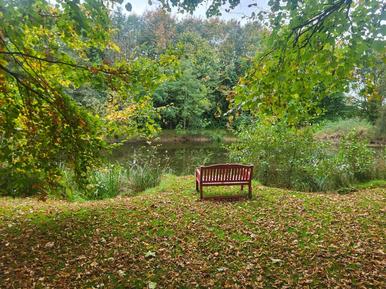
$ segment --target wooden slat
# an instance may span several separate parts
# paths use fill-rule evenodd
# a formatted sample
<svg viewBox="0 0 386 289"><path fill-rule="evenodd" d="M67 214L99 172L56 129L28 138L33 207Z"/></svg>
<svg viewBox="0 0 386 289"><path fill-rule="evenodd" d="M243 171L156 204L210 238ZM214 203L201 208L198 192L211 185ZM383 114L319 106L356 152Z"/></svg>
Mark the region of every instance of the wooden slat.
<svg viewBox="0 0 386 289"><path fill-rule="evenodd" d="M251 178L252 172L252 166L247 166L236 164L224 164L222 165L217 165L202 167L200 172L202 175L202 179L203 183L216 183L237 182L249 182Z"/></svg>

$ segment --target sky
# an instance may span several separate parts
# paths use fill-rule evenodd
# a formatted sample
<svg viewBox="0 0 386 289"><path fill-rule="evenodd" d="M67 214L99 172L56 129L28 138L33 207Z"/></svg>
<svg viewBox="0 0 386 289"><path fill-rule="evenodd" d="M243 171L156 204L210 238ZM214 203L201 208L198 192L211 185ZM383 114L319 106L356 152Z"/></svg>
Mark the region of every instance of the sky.
<svg viewBox="0 0 386 289"><path fill-rule="evenodd" d="M229 12L225 12L226 5L222 10L224 14L219 18L226 20L234 19L242 21L242 16L249 16L252 11L261 10L268 10L268 0L241 0L239 5L233 10ZM132 5L132 12L129 14L135 14L139 15L144 13L145 11L150 10L157 9L159 2L156 0L152 0L153 5L149 5L147 0L125 0L124 3L130 2ZM209 4L208 3L204 3L199 6L196 10L193 15L199 18L206 18L205 13ZM171 12L179 18L185 17L179 13L175 10ZM257 8L255 7L249 8L248 5L252 3L257 3ZM184 15L189 15L188 13Z"/></svg>

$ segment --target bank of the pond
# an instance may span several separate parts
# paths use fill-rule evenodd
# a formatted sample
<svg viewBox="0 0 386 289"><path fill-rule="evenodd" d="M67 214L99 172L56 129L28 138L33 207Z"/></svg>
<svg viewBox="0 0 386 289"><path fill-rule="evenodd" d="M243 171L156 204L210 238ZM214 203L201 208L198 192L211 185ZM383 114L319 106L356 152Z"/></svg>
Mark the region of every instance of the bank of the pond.
<svg viewBox="0 0 386 289"><path fill-rule="evenodd" d="M385 266L384 203L386 196L386 189L382 188L361 190L347 195L306 193L263 187L254 182L252 200L232 203L200 202L194 190L194 178L169 176L164 176L160 185L137 196L81 203L50 200L43 202L33 199L0 198L0 288L252 288L383 288ZM208 188L208 192L226 193L230 188Z"/></svg>
<svg viewBox="0 0 386 289"><path fill-rule="evenodd" d="M237 139L235 136L233 131L224 129L211 129L189 130L180 130L164 129L157 135L149 139L147 138L135 137L127 141L127 143L138 143L151 142L156 144L171 143L195 143L197 144L202 143L215 142L230 143L236 141Z"/></svg>
<svg viewBox="0 0 386 289"><path fill-rule="evenodd" d="M207 165L211 164L233 162L227 149L230 143L222 142L193 142L187 141L185 142L173 142L157 143L137 142L127 143L115 149L109 159L114 162L116 161L127 168L134 163L141 164L145 167L154 166L160 166L165 172L180 175L192 175L197 167L201 165ZM382 155L384 147L371 147Z"/></svg>

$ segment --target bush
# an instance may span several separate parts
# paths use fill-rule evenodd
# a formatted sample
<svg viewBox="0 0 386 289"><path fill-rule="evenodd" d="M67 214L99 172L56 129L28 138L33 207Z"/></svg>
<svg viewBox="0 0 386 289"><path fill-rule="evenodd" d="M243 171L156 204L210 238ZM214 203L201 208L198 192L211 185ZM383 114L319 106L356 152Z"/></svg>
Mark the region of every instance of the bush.
<svg viewBox="0 0 386 289"><path fill-rule="evenodd" d="M281 124L274 126L270 126L258 125L251 129L243 129L239 135L240 143L231 146L231 158L241 162L252 162L255 166L255 176L265 185L272 185L280 187L293 188L304 190L313 190L316 185L311 183L309 175L312 173L316 160L323 159L324 150L313 139L312 131L309 129L297 130Z"/></svg>
<svg viewBox="0 0 386 289"><path fill-rule="evenodd" d="M90 184L87 185L87 189L85 190L83 195L88 199L96 200L99 199L111 198L117 196L121 191L122 193L121 186L124 184L127 172L126 173L126 169L119 165L110 165L105 168L99 170L93 171L90 175Z"/></svg>
<svg viewBox="0 0 386 289"><path fill-rule="evenodd" d="M375 162L374 151L369 148L366 141L360 140L360 136L354 132L343 138L337 146L315 140L313 128L294 129L283 124L268 126L259 124L255 127L244 129L239 135L240 142L230 147L231 157L237 161L255 164L255 176L265 185L289 188L305 191L325 191L348 187L357 182L371 179L375 177Z"/></svg>
<svg viewBox="0 0 386 289"><path fill-rule="evenodd" d="M384 148L379 150L376 155L375 172L375 177L378 179L382 180L386 180L386 147Z"/></svg>
<svg viewBox="0 0 386 289"><path fill-rule="evenodd" d="M62 167L62 180L61 184L62 188L61 193L59 197L72 201L77 200L97 200L114 197L126 191L125 186L127 187L127 170L118 164L110 164L103 168L96 169L88 174L88 183L84 188L77 185L73 171L66 168ZM50 195L57 195L57 191L52 191Z"/></svg>
<svg viewBox="0 0 386 289"><path fill-rule="evenodd" d="M380 110L379 116L377 120L376 120L374 132L374 138L376 141L385 142L386 142L386 106L383 106Z"/></svg>
<svg viewBox="0 0 386 289"><path fill-rule="evenodd" d="M349 188L356 183L369 180L375 178L375 165L376 161L374 151L368 146L368 142L360 138L360 137L355 130L343 138L337 146L330 145L325 147L325 158L320 160L312 173L312 177L318 182L317 190L325 191L345 188Z"/></svg>

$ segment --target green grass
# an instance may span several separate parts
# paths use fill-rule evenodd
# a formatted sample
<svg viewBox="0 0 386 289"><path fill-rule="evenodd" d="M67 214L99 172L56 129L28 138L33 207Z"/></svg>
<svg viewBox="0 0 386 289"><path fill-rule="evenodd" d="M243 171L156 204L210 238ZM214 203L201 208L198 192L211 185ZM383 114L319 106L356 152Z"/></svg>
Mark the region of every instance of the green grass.
<svg viewBox="0 0 386 289"><path fill-rule="evenodd" d="M115 288L144 288L155 285L159 288L333 288L347 287L380 288L383 281L382 276L384 253L384 202L386 195L385 188L366 189L375 185L366 185L364 189L346 195L307 193L264 187L255 182L252 201L232 202L200 202L195 190L193 177L177 177L168 175L162 178L160 185L135 196L78 203L53 200L42 202L30 198L24 199L0 198L0 288ZM239 187L223 189L219 188L204 188L208 195L220 193L239 194Z"/></svg>
<svg viewBox="0 0 386 289"><path fill-rule="evenodd" d="M380 188L386 188L386 180L374 180L359 184L358 184L354 187L357 189L363 189Z"/></svg>

